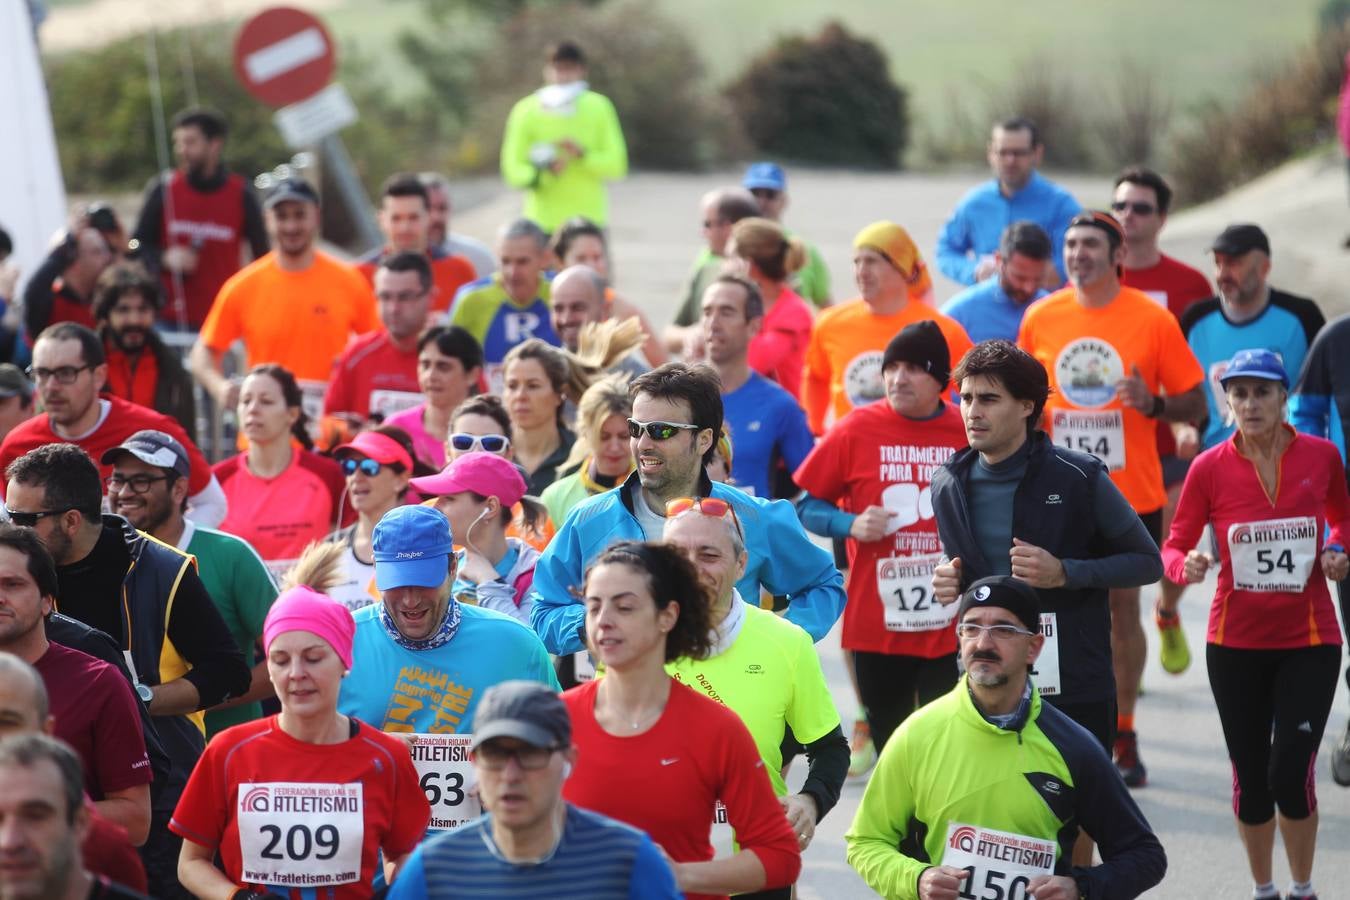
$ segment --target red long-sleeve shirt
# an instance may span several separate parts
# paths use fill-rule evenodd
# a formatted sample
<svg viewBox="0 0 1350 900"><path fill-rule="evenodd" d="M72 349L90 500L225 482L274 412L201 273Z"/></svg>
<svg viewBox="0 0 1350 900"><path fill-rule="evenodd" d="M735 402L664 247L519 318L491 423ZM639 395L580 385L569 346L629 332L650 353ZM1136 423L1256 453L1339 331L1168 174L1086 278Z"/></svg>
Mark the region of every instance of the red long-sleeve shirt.
<svg viewBox="0 0 1350 900"><path fill-rule="evenodd" d="M1206 523L1214 526L1215 547L1200 549L1216 553L1220 564L1217 588L1210 612L1207 641L1239 649L1279 649L1341 643L1336 616L1319 560L1326 524L1332 528L1325 544L1342 544L1350 529L1350 501L1339 453L1330 441L1296 432L1280 459L1274 499L1268 496L1253 462L1240 454L1236 444L1239 434L1197 456L1188 474L1162 554L1167 578L1184 584L1185 556L1197 544ZM1302 589L1290 590L1288 586L1301 581Z"/></svg>
<svg viewBox="0 0 1350 900"><path fill-rule="evenodd" d="M721 798L741 849L755 853L766 871L766 889L794 884L802 865L797 840L776 797L761 758L748 731L734 712L678 683L673 683L665 710L654 727L632 737L611 736L595 721L594 708L599 681L591 681L564 692L579 753L576 766L564 785L564 798L578 806L607 815L643 830L677 862L711 861L714 854L709 838L716 800ZM690 894L687 900L713 900L715 895Z"/></svg>

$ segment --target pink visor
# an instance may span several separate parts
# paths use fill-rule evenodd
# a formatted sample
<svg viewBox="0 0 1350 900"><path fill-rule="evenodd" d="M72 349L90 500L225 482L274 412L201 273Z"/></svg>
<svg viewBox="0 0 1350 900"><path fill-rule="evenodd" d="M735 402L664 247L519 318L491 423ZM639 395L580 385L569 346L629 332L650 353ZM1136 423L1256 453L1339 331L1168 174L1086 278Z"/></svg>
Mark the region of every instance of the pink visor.
<svg viewBox="0 0 1350 900"><path fill-rule="evenodd" d="M335 448L334 455L339 456L345 451L354 451L382 464L401 463L409 473L414 468L412 459L406 450L396 441L386 435L370 431L365 431L360 433L352 440Z"/></svg>

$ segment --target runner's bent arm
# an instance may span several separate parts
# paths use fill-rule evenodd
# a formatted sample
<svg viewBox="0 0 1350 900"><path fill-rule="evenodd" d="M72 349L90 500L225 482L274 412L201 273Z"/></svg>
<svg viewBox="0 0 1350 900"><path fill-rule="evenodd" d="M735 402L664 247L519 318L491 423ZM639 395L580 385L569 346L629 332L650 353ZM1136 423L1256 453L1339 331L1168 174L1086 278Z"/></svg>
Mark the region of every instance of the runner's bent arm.
<svg viewBox="0 0 1350 900"><path fill-rule="evenodd" d="M251 257L254 261L270 251L270 242L266 229L263 214L257 199L251 190L246 187L242 192L242 200L244 213L242 235L249 245Z"/></svg>
<svg viewBox="0 0 1350 900"><path fill-rule="evenodd" d="M224 699L246 693L250 685L250 671L224 622L194 568L189 567L182 574L169 618L166 635L181 656L193 668L180 678L154 687L155 697L151 702L154 715L180 715L218 704Z"/></svg>
<svg viewBox="0 0 1350 900"><path fill-rule="evenodd" d="M74 259L74 252L68 243L63 243L51 251L30 277L23 293L22 312L25 332L30 341L35 341L43 329L49 325L54 299L53 282Z"/></svg>
<svg viewBox="0 0 1350 900"><path fill-rule="evenodd" d="M856 515L839 509L832 503L804 492L796 502L798 516L803 526L812 533L825 537L844 539L848 537Z"/></svg>
<svg viewBox="0 0 1350 900"><path fill-rule="evenodd" d="M540 557L535 568L532 590L533 603L530 613L530 624L540 638L548 652L559 655L575 652L584 648L579 632L585 622L585 606L571 592L583 583L582 575L584 565L574 509Z"/></svg>
<svg viewBox="0 0 1350 900"><path fill-rule="evenodd" d="M843 734L841 726L836 726L830 733L815 741L805 744L805 751L809 764L808 773L799 793L809 796L815 801L817 812L816 819L817 825L838 801L848 770L850 759L850 752L847 740Z"/></svg>
<svg viewBox="0 0 1350 900"><path fill-rule="evenodd" d="M890 757L906 756L905 732L899 730L887 743L866 785L852 824L845 835L848 863L863 879L870 888L885 898L917 898L919 877L931 864L901 853L897 847L918 843L905 830L916 818L915 797L906 777L910 767L889 761Z"/></svg>
<svg viewBox="0 0 1350 900"><path fill-rule="evenodd" d="M216 477L212 474L206 486L198 492L187 497L189 509L185 515L195 523L205 527L214 528L225 519L228 509L228 499Z"/></svg>
<svg viewBox="0 0 1350 900"><path fill-rule="evenodd" d="M963 211L959 205L942 227L937 240L936 255L937 267L944 275L962 285L975 284L975 273L978 260L969 255L971 248L971 238L963 216Z"/></svg>
<svg viewBox="0 0 1350 900"><path fill-rule="evenodd" d="M178 864L178 877L183 887L200 900L229 900L239 888L214 865L215 848L205 847L189 839L183 839Z"/></svg>
<svg viewBox="0 0 1350 900"><path fill-rule="evenodd" d="M768 538L764 548L766 557L760 569L760 582L775 596L788 595L789 603L785 618L803 628L818 642L829 632L842 613L846 599L842 578L829 552L811 542L797 519L794 507L786 501L778 500L758 506L760 520L757 525Z"/></svg>
<svg viewBox="0 0 1350 900"><path fill-rule="evenodd" d="M1163 565L1157 548L1142 521L1112 481L1106 471L1101 470L1094 492L1094 519L1097 531L1112 552L1108 555L1089 559L1061 560L1065 573L1065 587L1072 589L1093 588L1118 588L1140 586L1155 583L1163 573Z"/></svg>
<svg viewBox="0 0 1350 900"><path fill-rule="evenodd" d="M1080 764L1072 767L1078 815L1082 829L1094 839L1099 847L1102 864L1090 867L1073 867L1073 875L1086 881L1086 896L1103 900L1131 900L1161 882L1167 867L1166 854L1108 757L1095 745L1079 756Z"/></svg>
<svg viewBox="0 0 1350 900"><path fill-rule="evenodd" d="M629 900L681 900L683 894L677 886L673 870L665 857L648 836L644 834L633 861L629 885Z"/></svg>
<svg viewBox="0 0 1350 900"><path fill-rule="evenodd" d="M1185 480L1162 551L1165 574L1167 578L1177 584L1186 584L1185 567L1186 556L1195 547L1209 521L1212 501L1211 492L1211 456L1202 454L1193 464Z"/></svg>

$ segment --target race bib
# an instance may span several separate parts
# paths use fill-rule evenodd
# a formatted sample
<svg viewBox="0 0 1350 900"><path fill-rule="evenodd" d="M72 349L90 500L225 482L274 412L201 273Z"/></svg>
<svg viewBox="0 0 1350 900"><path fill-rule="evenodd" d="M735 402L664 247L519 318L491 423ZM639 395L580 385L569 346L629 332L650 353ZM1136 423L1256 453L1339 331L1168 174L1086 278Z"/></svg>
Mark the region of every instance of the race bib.
<svg viewBox="0 0 1350 900"><path fill-rule="evenodd" d="M948 827L941 864L966 870L969 874L961 883L958 896L964 900L1028 900L1027 886L1035 876L1053 874L1057 848L1055 841L1041 839L953 822Z"/></svg>
<svg viewBox="0 0 1350 900"><path fill-rule="evenodd" d="M715 800L714 815L709 837L710 843L714 852L714 859L724 859L734 855L737 849L734 834L734 829L729 825L727 810L721 800Z"/></svg>
<svg viewBox="0 0 1350 900"><path fill-rule="evenodd" d="M417 405L425 399L421 393L378 389L371 391L369 402L369 411L371 416L379 415L386 419L392 415Z"/></svg>
<svg viewBox="0 0 1350 900"><path fill-rule="evenodd" d="M355 883L359 880L364 837L363 786L360 782L345 784L275 782L240 784L238 822L242 863L241 881L278 887L313 888Z"/></svg>
<svg viewBox="0 0 1350 900"><path fill-rule="evenodd" d="M596 675L595 664L588 651L584 649L573 654L574 666L574 677L577 683L582 683L594 680Z"/></svg>
<svg viewBox="0 0 1350 900"><path fill-rule="evenodd" d="M934 568L942 558L941 552L931 554L881 559L877 561L877 590L883 609L885 627L888 631L911 632L925 631L946 627L954 619L957 604L939 604L933 599L932 580Z"/></svg>
<svg viewBox="0 0 1350 900"><path fill-rule="evenodd" d="M327 386L326 382L313 380L297 379L297 384L301 392L301 408L308 420L308 431L312 439L317 441L321 434L321 421L323 413L323 401Z"/></svg>
<svg viewBox="0 0 1350 900"><path fill-rule="evenodd" d="M1112 471L1123 470L1126 465L1123 420L1123 412L1118 409L1113 410L1091 411L1055 409L1052 418L1052 432L1054 442L1070 449L1091 454L1099 459Z"/></svg>
<svg viewBox="0 0 1350 900"><path fill-rule="evenodd" d="M1056 695L1061 693L1061 682L1056 613L1040 613L1040 631L1044 638L1043 645L1032 672L1033 681L1040 695Z"/></svg>
<svg viewBox="0 0 1350 900"><path fill-rule="evenodd" d="M1305 588L1317 555L1317 525L1314 517L1293 517L1282 519L1233 524L1228 531L1228 542L1235 589L1256 592L1300 592Z"/></svg>
<svg viewBox="0 0 1350 900"><path fill-rule="evenodd" d="M475 795L471 795L470 789L476 786L476 774L470 758L471 735L459 734L417 734L410 750L419 783L431 807L430 830L450 830L481 816L481 806Z"/></svg>

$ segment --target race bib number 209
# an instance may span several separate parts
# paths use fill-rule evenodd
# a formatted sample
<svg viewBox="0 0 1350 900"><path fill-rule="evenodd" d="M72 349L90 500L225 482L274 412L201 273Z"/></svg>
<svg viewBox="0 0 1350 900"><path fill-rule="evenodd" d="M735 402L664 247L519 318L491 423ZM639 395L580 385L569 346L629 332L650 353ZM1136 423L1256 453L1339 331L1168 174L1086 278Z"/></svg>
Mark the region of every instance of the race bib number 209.
<svg viewBox="0 0 1350 900"><path fill-rule="evenodd" d="M238 820L243 882L279 887L323 887L353 883L359 880L364 836L363 791L362 783L336 784L276 782L240 784Z"/></svg>

